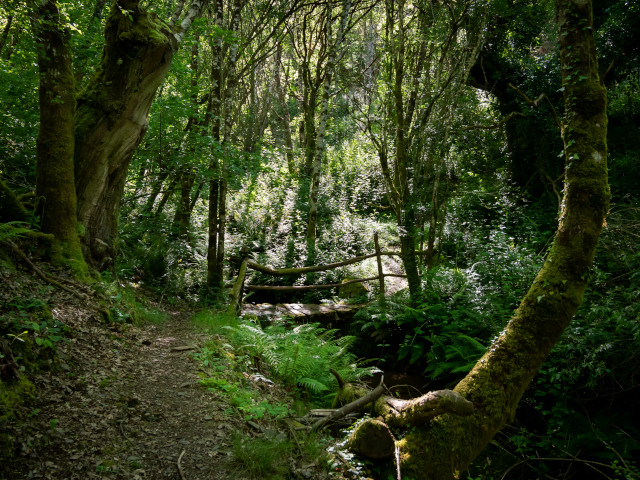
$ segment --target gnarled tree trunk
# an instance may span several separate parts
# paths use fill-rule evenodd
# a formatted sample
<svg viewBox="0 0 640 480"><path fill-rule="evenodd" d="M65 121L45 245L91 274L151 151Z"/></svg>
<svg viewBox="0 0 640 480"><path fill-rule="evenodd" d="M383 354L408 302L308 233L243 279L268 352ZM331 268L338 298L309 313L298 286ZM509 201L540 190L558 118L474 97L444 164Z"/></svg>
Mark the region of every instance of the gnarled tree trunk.
<svg viewBox="0 0 640 480"><path fill-rule="evenodd" d="M204 1L195 1L177 32L155 15L144 11L137 0L118 0L112 7L105 29L105 44L101 64L78 99L75 123L75 180L78 203L78 220L84 227L85 256L97 266L109 265L114 252L114 243L117 236L117 217L129 165L133 154L147 130L149 110L158 88L169 70L173 56L193 18L199 14Z"/></svg>

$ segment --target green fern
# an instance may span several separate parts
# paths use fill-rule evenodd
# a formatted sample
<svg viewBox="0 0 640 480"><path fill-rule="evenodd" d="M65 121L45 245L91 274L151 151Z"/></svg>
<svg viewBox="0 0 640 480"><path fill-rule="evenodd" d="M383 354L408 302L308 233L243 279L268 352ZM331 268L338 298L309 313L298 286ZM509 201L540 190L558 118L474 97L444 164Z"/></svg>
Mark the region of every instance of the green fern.
<svg viewBox="0 0 640 480"><path fill-rule="evenodd" d="M463 373L465 374L471 370L477 361L486 352L486 347L476 339L465 334L459 333L450 333L433 339L434 343L429 354L429 363L424 372L435 378L444 374L456 374Z"/></svg>
<svg viewBox="0 0 640 480"><path fill-rule="evenodd" d="M269 366L274 376L287 385L301 387L314 397L337 387L337 382L329 370L334 369L347 381L352 381L373 373L373 368L366 369L359 366L357 360L348 350L355 340L354 336L339 336L339 330L326 330L318 324L303 324L288 330L281 326L271 326L263 329L254 324L244 323L236 327L229 327L244 350L253 355L261 357Z"/></svg>

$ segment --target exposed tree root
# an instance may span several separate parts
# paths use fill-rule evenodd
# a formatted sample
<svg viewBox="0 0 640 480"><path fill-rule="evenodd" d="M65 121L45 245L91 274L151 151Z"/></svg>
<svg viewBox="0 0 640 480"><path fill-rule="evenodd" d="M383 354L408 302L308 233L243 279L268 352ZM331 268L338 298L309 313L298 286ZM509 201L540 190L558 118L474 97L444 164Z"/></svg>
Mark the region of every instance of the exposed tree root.
<svg viewBox="0 0 640 480"><path fill-rule="evenodd" d="M83 301L89 301L95 298L99 298L104 299L104 296L99 293L92 290L89 293L89 286L79 284L68 279L49 275L44 272L31 261L28 257L15 243L10 240L4 240L2 243L9 246L13 252L31 268L36 274L40 278L44 281L52 285L73 295ZM100 312L108 316L108 312L101 308L98 308Z"/></svg>

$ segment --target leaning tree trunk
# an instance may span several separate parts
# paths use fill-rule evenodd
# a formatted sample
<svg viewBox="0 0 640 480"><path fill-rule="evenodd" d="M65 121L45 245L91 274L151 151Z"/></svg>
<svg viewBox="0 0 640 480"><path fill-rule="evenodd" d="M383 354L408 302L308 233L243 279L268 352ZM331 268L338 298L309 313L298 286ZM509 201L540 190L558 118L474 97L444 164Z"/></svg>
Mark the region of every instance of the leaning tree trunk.
<svg viewBox="0 0 640 480"><path fill-rule="evenodd" d="M441 415L428 424L419 424L397 443L403 476L419 479L446 480L457 478L505 424L513 420L518 403L523 393L572 319L583 299L598 240L609 205L609 189L607 181L606 110L606 90L600 82L592 30L592 8L590 0L556 0L566 112L563 133L565 148L565 194L557 233L546 261L506 328L472 370L456 387L455 391L474 404L475 410L472 415L465 417L449 414Z"/></svg>
<svg viewBox="0 0 640 480"><path fill-rule="evenodd" d="M40 2L34 10L32 19L36 41L38 45L38 63L40 75L39 95L40 117L40 124L37 141L36 194L39 199L42 232L54 234L54 258L59 255L59 260L66 259L79 274L86 274L87 267L83 257L77 228L76 211L76 199L74 183L74 145L73 126L75 106L75 90L74 77L68 44L69 38L68 31L62 24L58 7L55 1Z"/></svg>
<svg viewBox="0 0 640 480"><path fill-rule="evenodd" d="M117 219L121 199L131 158L147 130L149 110L158 88L169 70L173 56L193 18L199 14L204 1L195 1L177 33L155 15L141 9L139 0L120 0L115 3L107 20L105 31L105 44L101 63L85 90L79 95L75 123L75 178L78 203L78 220L84 227L85 254L95 266L107 265L113 256L117 229Z"/></svg>

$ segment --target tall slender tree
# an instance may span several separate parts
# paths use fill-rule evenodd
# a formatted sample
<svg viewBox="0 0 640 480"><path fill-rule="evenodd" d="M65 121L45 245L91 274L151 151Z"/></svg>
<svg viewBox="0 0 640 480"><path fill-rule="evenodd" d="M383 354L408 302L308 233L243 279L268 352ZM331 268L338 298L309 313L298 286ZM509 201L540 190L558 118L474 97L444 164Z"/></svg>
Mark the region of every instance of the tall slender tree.
<svg viewBox="0 0 640 480"><path fill-rule="evenodd" d="M415 4L403 0L397 1L388 0L384 4L384 32L381 43L379 77L378 84L368 83L375 89L364 96L370 99L369 111L365 119L366 129L377 150L389 200L399 226L402 258L407 275L412 301L416 302L420 296L421 286L415 252L417 238L416 221L416 209L427 175L435 173L442 159L435 156L447 151L442 145L448 135L447 130L451 128L450 111L455 105L481 45L484 8L471 1L419 2Z"/></svg>

